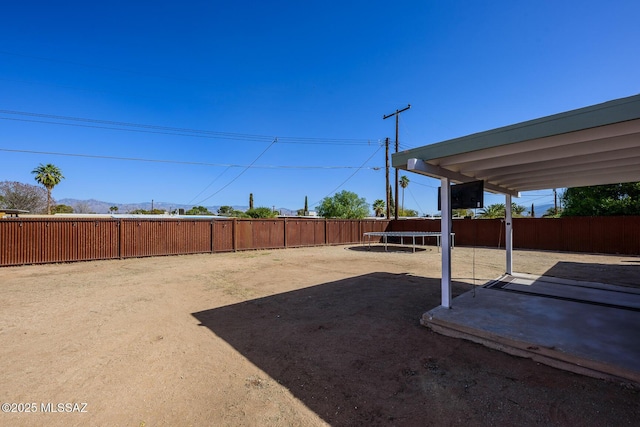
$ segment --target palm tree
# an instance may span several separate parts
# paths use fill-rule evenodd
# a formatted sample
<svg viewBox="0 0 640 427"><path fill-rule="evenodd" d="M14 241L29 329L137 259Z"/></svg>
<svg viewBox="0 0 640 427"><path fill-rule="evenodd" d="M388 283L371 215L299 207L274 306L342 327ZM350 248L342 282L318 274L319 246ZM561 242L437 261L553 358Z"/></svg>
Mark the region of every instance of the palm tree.
<svg viewBox="0 0 640 427"><path fill-rule="evenodd" d="M505 204L493 204L481 209L479 217L482 218L486 218L490 219L499 218L505 218Z"/></svg>
<svg viewBox="0 0 640 427"><path fill-rule="evenodd" d="M505 218L505 204L493 204L486 207L480 211L479 218L486 218L490 219L499 218ZM518 205L512 202L512 217L522 217L526 209L524 206Z"/></svg>
<svg viewBox="0 0 640 427"><path fill-rule="evenodd" d="M526 210L526 207L522 206L512 202L512 213L513 217L522 217L525 215L523 215Z"/></svg>
<svg viewBox="0 0 640 427"><path fill-rule="evenodd" d="M58 167L52 164L45 165L41 164L31 172L35 175L35 180L40 184L44 186L47 190L47 214L51 215L51 192L52 190L64 177Z"/></svg>
<svg viewBox="0 0 640 427"><path fill-rule="evenodd" d="M404 198L405 190L408 186L410 181L407 176L403 175L400 180L400 186L401 186L403 190L402 197L402 208L401 212L404 212Z"/></svg>
<svg viewBox="0 0 640 427"><path fill-rule="evenodd" d="M374 201L373 206L372 204L375 214L375 216L378 217L383 216L385 209L385 204L384 200L380 199L378 199Z"/></svg>

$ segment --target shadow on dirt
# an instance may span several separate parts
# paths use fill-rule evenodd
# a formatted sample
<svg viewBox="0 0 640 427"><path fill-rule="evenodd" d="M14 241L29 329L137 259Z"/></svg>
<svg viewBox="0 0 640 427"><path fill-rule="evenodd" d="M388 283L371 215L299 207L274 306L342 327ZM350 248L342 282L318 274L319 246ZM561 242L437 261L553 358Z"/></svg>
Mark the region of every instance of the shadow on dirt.
<svg viewBox="0 0 640 427"><path fill-rule="evenodd" d="M432 374L438 358L453 351L455 340L437 335L418 323L423 312L440 304L440 281L405 274L374 273L214 309L192 313L201 323L227 342L276 381L286 387L308 407L332 425L366 425L401 423L422 413L427 417L430 410L420 398L421 388L420 373ZM456 295L468 289L469 284L455 284L453 289Z"/></svg>
<svg viewBox="0 0 640 427"><path fill-rule="evenodd" d="M390 244L386 247L382 244L374 244L372 243L370 247L368 244L348 247L346 249L358 252L363 252L382 253L386 252L393 253L414 253L414 248L411 246L402 246ZM421 247L415 246L415 253L424 252L436 252L436 248L425 247Z"/></svg>

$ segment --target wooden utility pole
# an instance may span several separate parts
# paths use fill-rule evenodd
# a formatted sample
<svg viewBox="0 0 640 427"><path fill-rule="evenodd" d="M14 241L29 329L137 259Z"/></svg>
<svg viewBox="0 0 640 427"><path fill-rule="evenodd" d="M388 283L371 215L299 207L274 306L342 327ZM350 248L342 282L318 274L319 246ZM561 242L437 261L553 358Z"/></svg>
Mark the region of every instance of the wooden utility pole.
<svg viewBox="0 0 640 427"><path fill-rule="evenodd" d="M390 166L389 161L389 138L387 137L385 141L385 156L386 170L385 174L386 180L385 190L386 198L386 220L390 219L390 205L389 182L389 170Z"/></svg>
<svg viewBox="0 0 640 427"><path fill-rule="evenodd" d="M393 113L388 115L383 116L383 120L393 116L397 117L396 118L396 133L395 150L396 154L399 150L399 114L411 108L409 103L408 106L401 110L397 110ZM398 170L399 169L395 168L395 204L394 202L395 208L395 219L398 220L398 194L399 190L398 177Z"/></svg>

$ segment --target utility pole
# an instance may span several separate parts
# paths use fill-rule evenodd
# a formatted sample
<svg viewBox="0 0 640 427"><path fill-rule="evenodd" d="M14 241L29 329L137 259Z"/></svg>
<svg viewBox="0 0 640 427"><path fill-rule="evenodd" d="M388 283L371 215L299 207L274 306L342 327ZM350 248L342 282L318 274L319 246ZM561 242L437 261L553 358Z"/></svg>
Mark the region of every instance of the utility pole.
<svg viewBox="0 0 640 427"><path fill-rule="evenodd" d="M386 170L385 174L386 182L385 188L386 200L386 220L390 219L390 205L389 182L389 170L390 166L389 161L389 138L387 137L385 141L385 156Z"/></svg>
<svg viewBox="0 0 640 427"><path fill-rule="evenodd" d="M395 123L396 125L396 133L395 150L396 154L399 150L399 114L411 108L409 103L408 106L401 110L397 110L393 113L388 115L383 115L383 120L393 116L397 117ZM399 190L398 177L398 170L399 169L395 168L395 220L398 220L398 194Z"/></svg>

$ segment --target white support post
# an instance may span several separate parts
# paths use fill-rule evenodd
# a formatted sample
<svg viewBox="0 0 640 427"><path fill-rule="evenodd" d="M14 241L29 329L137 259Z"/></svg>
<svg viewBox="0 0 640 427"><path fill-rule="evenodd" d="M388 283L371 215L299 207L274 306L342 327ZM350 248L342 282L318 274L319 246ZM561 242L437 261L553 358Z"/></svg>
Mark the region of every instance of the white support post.
<svg viewBox="0 0 640 427"><path fill-rule="evenodd" d="M442 268L441 291L441 305L446 308L451 308L452 291L451 280L451 238L452 224L451 201L451 194L450 179L442 177L441 180L441 252Z"/></svg>
<svg viewBox="0 0 640 427"><path fill-rule="evenodd" d="M505 237L506 259L506 274L512 275L512 253L513 249L512 234L512 208L511 210L512 202L512 195L505 195L506 200L505 205Z"/></svg>

